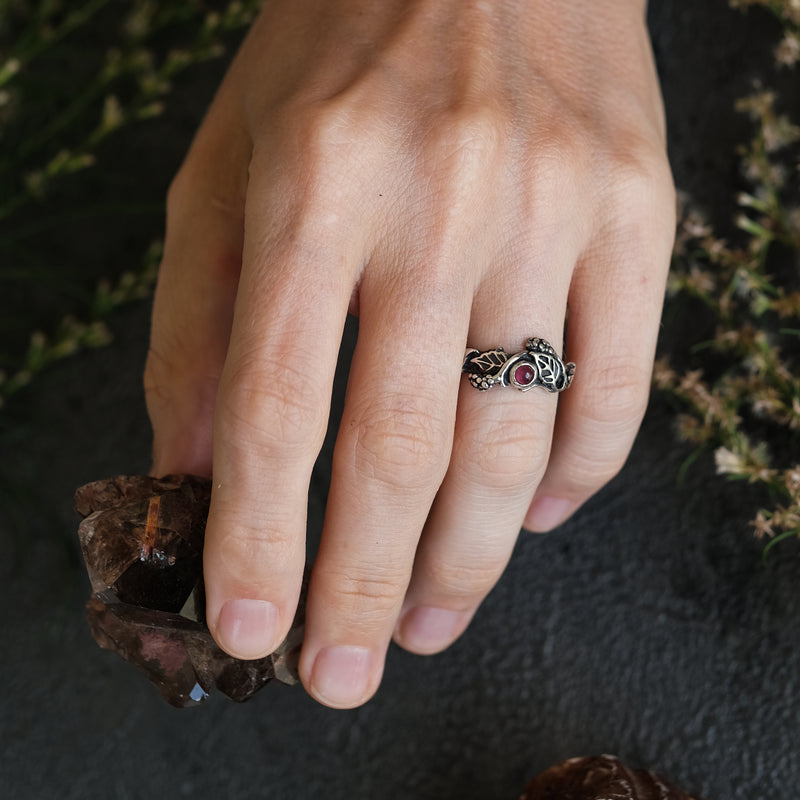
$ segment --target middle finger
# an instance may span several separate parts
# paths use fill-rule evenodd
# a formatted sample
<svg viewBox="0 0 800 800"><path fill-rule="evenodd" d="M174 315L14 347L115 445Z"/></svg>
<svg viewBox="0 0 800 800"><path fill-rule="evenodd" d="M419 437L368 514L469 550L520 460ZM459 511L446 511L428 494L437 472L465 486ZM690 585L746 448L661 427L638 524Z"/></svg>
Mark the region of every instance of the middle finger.
<svg viewBox="0 0 800 800"><path fill-rule="evenodd" d="M352 707L365 701L376 689L381 677L384 656L407 588L419 535L449 462L459 383L458 371L442 372L439 365L458 363L462 355L473 289L467 278L453 278L459 273L446 263L435 265L416 263L391 271L370 265L360 289L359 337L352 363L346 401L334 455L333 474L321 544L314 567L309 594L305 640L299 668L307 689L320 701L334 707Z"/></svg>

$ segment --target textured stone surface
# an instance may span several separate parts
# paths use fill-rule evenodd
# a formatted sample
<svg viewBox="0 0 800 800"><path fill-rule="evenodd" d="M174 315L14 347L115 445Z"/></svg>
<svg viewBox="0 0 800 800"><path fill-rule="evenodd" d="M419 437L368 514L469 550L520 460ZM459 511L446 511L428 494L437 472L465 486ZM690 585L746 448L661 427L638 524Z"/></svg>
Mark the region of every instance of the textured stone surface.
<svg viewBox="0 0 800 800"><path fill-rule="evenodd" d="M616 756L600 755L602 756L573 758L547 769L530 783L520 800L700 800L690 796L664 778L646 770L634 770L626 766Z"/></svg>
<svg viewBox="0 0 800 800"><path fill-rule="evenodd" d="M79 541L94 593L87 604L87 619L96 643L129 661L153 683L166 701L177 708L200 704L214 687L236 701L247 700L273 678L290 685L297 682L297 661L303 634L305 590L289 635L275 653L258 660L242 661L225 654L215 643L205 624L202 566L202 549L211 491L210 480L193 476L170 476L160 479L144 476L120 476L87 484L76 490L75 505L84 518L79 527Z"/></svg>
<svg viewBox="0 0 800 800"><path fill-rule="evenodd" d="M78 532L84 560L95 593L113 593L118 602L169 612L179 612L196 589L202 591L201 575L204 531L210 500L210 481L189 476L170 476L161 480L144 476L119 476L111 479L95 481L76 490L76 508L84 517Z"/></svg>

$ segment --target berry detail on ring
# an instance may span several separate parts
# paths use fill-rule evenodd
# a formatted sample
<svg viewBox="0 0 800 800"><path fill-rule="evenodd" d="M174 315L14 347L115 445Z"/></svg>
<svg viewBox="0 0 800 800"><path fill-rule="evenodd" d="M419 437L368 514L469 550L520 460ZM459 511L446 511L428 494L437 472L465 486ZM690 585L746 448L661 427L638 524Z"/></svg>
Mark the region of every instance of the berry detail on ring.
<svg viewBox="0 0 800 800"><path fill-rule="evenodd" d="M466 373L472 386L480 390L487 390L495 386L513 386L521 391L527 391L535 386L539 386L553 393L562 391L568 387L572 381L575 370L575 363L565 363L557 354L553 347L544 339L532 337L525 342L525 351L509 355L501 346L484 352L468 347L461 370Z"/></svg>

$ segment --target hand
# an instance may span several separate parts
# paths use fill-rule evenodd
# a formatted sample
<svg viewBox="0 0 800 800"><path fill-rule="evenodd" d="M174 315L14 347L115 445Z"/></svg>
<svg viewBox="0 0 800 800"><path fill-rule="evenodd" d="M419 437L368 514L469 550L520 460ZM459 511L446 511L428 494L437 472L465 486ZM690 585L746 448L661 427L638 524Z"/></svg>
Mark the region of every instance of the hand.
<svg viewBox="0 0 800 800"><path fill-rule="evenodd" d="M378 687L390 638L416 653L436 653L458 638L506 565L521 526L541 532L559 525L623 465L645 409L674 226L674 196L665 150L662 107L640 0L279 0L267 2L224 81L169 193L165 252L155 303L145 389L154 429L154 472L212 473L215 481L204 552L209 626L220 646L237 657L257 658L273 650L291 626L304 563L307 495L311 471L325 434L337 351L348 308L361 318L338 440L323 532L309 592L301 677L310 694L332 707L356 707ZM521 349L527 336L541 336L560 348L569 304L566 357L578 363L575 381L563 395L498 388L478 393L459 373L465 347Z"/></svg>

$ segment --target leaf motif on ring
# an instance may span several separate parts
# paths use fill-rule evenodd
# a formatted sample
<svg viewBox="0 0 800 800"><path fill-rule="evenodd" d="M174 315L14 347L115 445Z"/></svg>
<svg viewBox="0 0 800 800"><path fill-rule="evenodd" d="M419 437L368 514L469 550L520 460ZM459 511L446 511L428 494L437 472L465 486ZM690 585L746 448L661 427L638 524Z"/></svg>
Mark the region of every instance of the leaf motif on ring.
<svg viewBox="0 0 800 800"><path fill-rule="evenodd" d="M501 350L489 350L481 353L471 359L471 364L478 368L482 372L487 373L499 370L509 358L508 354Z"/></svg>

